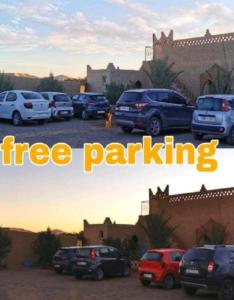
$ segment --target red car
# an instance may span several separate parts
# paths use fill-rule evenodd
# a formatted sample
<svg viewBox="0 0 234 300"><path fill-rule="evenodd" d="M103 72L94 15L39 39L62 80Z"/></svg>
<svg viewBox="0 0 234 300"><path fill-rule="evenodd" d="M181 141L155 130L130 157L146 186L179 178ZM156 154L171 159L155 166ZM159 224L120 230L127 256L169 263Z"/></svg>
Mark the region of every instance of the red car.
<svg viewBox="0 0 234 300"><path fill-rule="evenodd" d="M172 289L175 285L179 283L179 264L185 251L181 249L161 249L159 250L153 249L147 251L141 259L139 265L138 272L139 270L139 278L143 286L148 286L152 283L158 283L162 284L165 289Z"/></svg>

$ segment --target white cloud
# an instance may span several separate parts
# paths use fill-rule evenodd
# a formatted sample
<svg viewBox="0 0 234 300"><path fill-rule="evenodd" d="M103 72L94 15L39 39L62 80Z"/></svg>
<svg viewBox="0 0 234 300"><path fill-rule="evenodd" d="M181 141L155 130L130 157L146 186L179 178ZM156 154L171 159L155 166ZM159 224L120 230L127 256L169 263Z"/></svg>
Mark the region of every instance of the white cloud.
<svg viewBox="0 0 234 300"><path fill-rule="evenodd" d="M0 48L12 48L15 50L30 50L36 47L59 49L70 52L93 54L98 53L109 55L128 54L135 52L143 54L144 46L150 42L152 32L170 31L169 30L174 28L176 37L180 38L203 35L206 28L210 28L212 33L229 32L234 30L233 17L234 11L220 2L197 2L195 6L191 8L178 9L168 13L160 13L150 8L138 1L126 0L104 0L117 8L121 7L125 17L119 22L101 16L97 19L88 18L89 12L85 13L77 11L71 14L65 13L63 9L65 2L52 0L43 0L39 1L29 0L21 0L16 3L10 0L6 1L2 0L0 4L0 12L11 16L11 23L7 24L1 24L0 29ZM47 28L46 32L41 32L38 27L43 26ZM29 22L30 27L22 27L23 22Z"/></svg>

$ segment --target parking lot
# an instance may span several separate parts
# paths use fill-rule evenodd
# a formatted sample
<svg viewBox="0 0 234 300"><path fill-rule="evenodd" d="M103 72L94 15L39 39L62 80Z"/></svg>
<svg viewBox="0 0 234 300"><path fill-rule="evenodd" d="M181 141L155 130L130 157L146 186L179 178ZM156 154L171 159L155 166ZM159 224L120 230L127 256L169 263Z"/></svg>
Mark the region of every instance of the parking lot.
<svg viewBox="0 0 234 300"><path fill-rule="evenodd" d="M69 275L56 275L53 271L35 269L31 270L11 271L0 271L0 299L3 300L111 300L140 300L145 299L172 300L170 299L179 300L189 299L185 295L182 289L178 288L168 291L163 290L158 287L142 287L134 276L130 278L116 278L106 279L101 282L96 282L90 279L77 280ZM194 297L194 299L203 300L216 299L215 295L207 294L203 292Z"/></svg>
<svg viewBox="0 0 234 300"><path fill-rule="evenodd" d="M84 143L90 143L97 142L105 145L111 142L118 142L125 145L130 142L134 143L137 142L141 142L144 132L135 130L132 134L126 134L121 131L121 129L115 126L109 129L104 128L104 119L93 119L86 121L75 118L70 121L61 121L49 122L44 125L39 125L35 123L28 123L18 127L13 126L10 122L4 121L0 121L0 141L7 135L14 135L17 142L27 142L31 144L38 142L42 142L51 146L59 142L67 143L74 148L82 148ZM175 138L175 142L179 142L183 143L188 142L198 146L199 142L195 140L190 132L183 130L172 130L163 133L158 137L153 140L156 142L160 142L164 141L164 135L173 135ZM226 148L230 148L231 146L221 141L219 147Z"/></svg>

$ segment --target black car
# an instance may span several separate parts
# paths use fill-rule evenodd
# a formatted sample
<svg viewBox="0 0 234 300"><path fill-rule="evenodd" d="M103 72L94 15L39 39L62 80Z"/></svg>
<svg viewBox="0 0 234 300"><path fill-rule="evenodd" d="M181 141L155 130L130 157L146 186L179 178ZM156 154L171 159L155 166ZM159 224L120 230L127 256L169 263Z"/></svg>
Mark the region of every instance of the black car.
<svg viewBox="0 0 234 300"><path fill-rule="evenodd" d="M131 270L130 265L130 261L126 258L122 257L117 249L109 246L91 246L87 247L82 247L77 250L76 255L76 261L73 267L73 272L77 279L85 275L91 275L95 280L99 281L103 279L107 275L120 275L124 277L130 276Z"/></svg>
<svg viewBox="0 0 234 300"><path fill-rule="evenodd" d="M117 102L115 115L116 119L116 124L120 126L124 132L129 133L135 128L145 130L150 136L158 136L162 130L173 128L191 128L191 124L194 108L194 107L187 102L186 98L174 90L162 89L141 89L139 90L130 90L126 91L122 94Z"/></svg>
<svg viewBox="0 0 234 300"><path fill-rule="evenodd" d="M60 274L64 272L72 272L73 266L73 264L76 258L76 252L78 248L79 247L62 247L56 252L53 258L52 263L54 269L56 273Z"/></svg>
<svg viewBox="0 0 234 300"><path fill-rule="evenodd" d="M110 111L110 106L109 102L106 98L105 95L97 93L81 93L72 97L73 103L74 112L75 116L80 117L84 120L86 120L90 118L90 117L99 116L103 116Z"/></svg>
<svg viewBox="0 0 234 300"><path fill-rule="evenodd" d="M181 283L185 291L189 295L194 295L198 289L207 289L216 291L220 299L230 300L234 298L234 246L211 246L209 245L201 247L195 247L187 251L182 259L180 269Z"/></svg>

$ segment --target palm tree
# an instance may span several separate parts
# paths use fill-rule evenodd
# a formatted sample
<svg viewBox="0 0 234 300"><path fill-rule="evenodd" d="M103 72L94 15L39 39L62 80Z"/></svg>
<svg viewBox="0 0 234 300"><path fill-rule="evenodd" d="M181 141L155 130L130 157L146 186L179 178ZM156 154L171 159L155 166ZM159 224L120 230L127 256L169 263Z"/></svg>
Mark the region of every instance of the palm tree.
<svg viewBox="0 0 234 300"><path fill-rule="evenodd" d="M169 225L171 218L169 217L165 217L165 215L163 211L159 214L150 215L146 217L145 218L145 224L139 223L139 224L144 231L151 245L151 247L160 249L161 248L167 248L171 246L171 243L174 237L174 232L177 227L178 226L173 226L173 227Z"/></svg>
<svg viewBox="0 0 234 300"><path fill-rule="evenodd" d="M9 76L8 76L3 72L0 71L0 92L3 92L7 90L12 90L13 88L13 84Z"/></svg>
<svg viewBox="0 0 234 300"><path fill-rule="evenodd" d="M177 72L172 71L172 69L175 63L168 64L168 57L162 60L154 60L149 62L149 69L151 70L144 69L144 71L151 83L153 88L172 88L172 87L176 80L183 71Z"/></svg>
<svg viewBox="0 0 234 300"><path fill-rule="evenodd" d="M234 83L234 76L233 78L234 67L231 71L227 72L224 69L218 68L216 74L217 75L212 75L207 69L206 73L207 73L209 77L209 82L208 80L209 85L210 93L217 94L230 94Z"/></svg>
<svg viewBox="0 0 234 300"><path fill-rule="evenodd" d="M201 230L202 232L200 243L201 244L206 244L215 245L224 244L226 243L227 235L228 235L227 228L229 226L213 221L212 220L212 224L211 228L205 227L207 226L202 226Z"/></svg>

